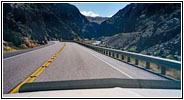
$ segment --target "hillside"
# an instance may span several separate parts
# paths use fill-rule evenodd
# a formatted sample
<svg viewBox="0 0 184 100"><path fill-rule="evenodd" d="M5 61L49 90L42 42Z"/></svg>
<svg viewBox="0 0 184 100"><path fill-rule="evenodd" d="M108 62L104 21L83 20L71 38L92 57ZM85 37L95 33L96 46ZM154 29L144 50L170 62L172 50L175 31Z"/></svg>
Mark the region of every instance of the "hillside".
<svg viewBox="0 0 184 100"><path fill-rule="evenodd" d="M109 18L107 17L94 17L86 16L87 20L91 22L94 22L100 24Z"/></svg>
<svg viewBox="0 0 184 100"><path fill-rule="evenodd" d="M112 17L101 24L97 32L98 36L102 40L104 45L107 46L124 50L141 53L151 55L164 57L172 59L180 59L181 51L181 5L176 3L164 4L165 3L159 4L149 4L143 3L145 4L138 3L140 4L130 4L128 5L124 8L120 10Z"/></svg>
<svg viewBox="0 0 184 100"><path fill-rule="evenodd" d="M78 36L82 38L88 38L93 37L95 32L96 32L96 27L98 27L98 24L89 22L86 18L86 17L82 15L76 7L72 5L63 3L55 3L57 4L51 3L33 3L35 4L29 3L24 3L26 4L21 3L15 4L17 3L4 3L3 6L3 37L4 41L8 42L12 45L16 46L17 47L21 45L28 46L30 46L30 43L39 44L43 44L47 43L48 40L56 40L63 39L72 40Z"/></svg>
<svg viewBox="0 0 184 100"><path fill-rule="evenodd" d="M129 4L124 8L119 10L115 15L110 18L94 17L96 18L87 17L83 16L78 9L74 6L70 4L62 3L20 3L3 3L3 42L7 45L2 45L8 50L11 46L20 47L30 47L42 44L46 44L50 40L58 40L62 39L71 40L78 37L83 38L95 38L102 41L103 45L110 47L129 51L151 55L180 60L181 50L181 5L176 3L155 3L153 4L149 3L145 3ZM13 50L15 48L10 48Z"/></svg>

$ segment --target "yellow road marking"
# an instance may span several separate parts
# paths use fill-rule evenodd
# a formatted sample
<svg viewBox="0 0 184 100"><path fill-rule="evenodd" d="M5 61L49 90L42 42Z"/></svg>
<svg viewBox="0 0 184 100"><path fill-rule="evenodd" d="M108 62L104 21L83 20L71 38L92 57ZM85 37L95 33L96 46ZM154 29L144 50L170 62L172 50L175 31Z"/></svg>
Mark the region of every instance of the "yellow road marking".
<svg viewBox="0 0 184 100"><path fill-rule="evenodd" d="M47 66L48 68L48 66L56 57L57 56L59 55L62 50L63 50L66 45L66 43L64 43L64 44L60 50L53 56L41 66L34 72L22 82L15 88L10 92L10 94L14 93L24 84L28 81L29 81L29 83L33 82L43 71Z"/></svg>
<svg viewBox="0 0 184 100"><path fill-rule="evenodd" d="M14 93L24 84L31 78L29 77L21 83L15 88L10 92L10 94Z"/></svg>
<svg viewBox="0 0 184 100"><path fill-rule="evenodd" d="M43 71L50 63L47 63L46 67L42 68L35 76L37 77L33 77L29 82L30 83L34 81Z"/></svg>
<svg viewBox="0 0 184 100"><path fill-rule="evenodd" d="M40 70L42 71L40 71L36 74L36 77L33 77L29 82L30 83L32 83L36 78L37 77L41 74L41 72L47 67L45 67Z"/></svg>

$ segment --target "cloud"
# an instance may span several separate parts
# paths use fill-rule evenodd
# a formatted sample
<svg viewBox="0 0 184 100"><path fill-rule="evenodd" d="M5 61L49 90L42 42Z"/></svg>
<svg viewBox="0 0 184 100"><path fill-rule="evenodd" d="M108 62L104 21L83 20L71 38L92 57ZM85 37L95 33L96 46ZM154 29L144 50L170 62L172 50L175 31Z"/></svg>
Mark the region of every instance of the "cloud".
<svg viewBox="0 0 184 100"><path fill-rule="evenodd" d="M85 16L96 17L100 15L98 14L93 13L95 12L90 11L86 12L88 11L81 11L81 15L82 14Z"/></svg>

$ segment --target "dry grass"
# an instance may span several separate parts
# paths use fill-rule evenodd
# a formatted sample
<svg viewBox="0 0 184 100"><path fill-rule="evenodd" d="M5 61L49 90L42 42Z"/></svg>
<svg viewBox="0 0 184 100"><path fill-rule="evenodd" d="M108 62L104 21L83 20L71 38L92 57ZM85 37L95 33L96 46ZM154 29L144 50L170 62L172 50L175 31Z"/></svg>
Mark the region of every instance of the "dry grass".
<svg viewBox="0 0 184 100"><path fill-rule="evenodd" d="M3 54L4 54L12 52L17 51L17 50L9 46L7 46L3 45Z"/></svg>
<svg viewBox="0 0 184 100"><path fill-rule="evenodd" d="M10 46L4 45L3 46L3 54L5 54L13 52L20 50L24 50L33 48L43 46L45 45L34 44L31 44L30 48L29 46L28 48L25 44L21 44L21 48L14 48ZM44 44L46 45L48 44Z"/></svg>
<svg viewBox="0 0 184 100"><path fill-rule="evenodd" d="M150 64L150 69L155 72L160 73L161 73L161 66L157 64L151 63Z"/></svg>
<svg viewBox="0 0 184 100"><path fill-rule="evenodd" d="M176 79L181 80L181 71L175 70L176 69L166 68L166 75L172 77Z"/></svg>

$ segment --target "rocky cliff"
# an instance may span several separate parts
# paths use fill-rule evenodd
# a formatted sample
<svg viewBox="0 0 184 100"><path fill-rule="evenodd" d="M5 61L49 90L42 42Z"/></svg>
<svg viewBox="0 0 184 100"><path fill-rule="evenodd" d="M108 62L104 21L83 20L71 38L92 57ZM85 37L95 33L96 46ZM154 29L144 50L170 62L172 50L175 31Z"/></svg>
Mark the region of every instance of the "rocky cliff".
<svg viewBox="0 0 184 100"><path fill-rule="evenodd" d="M101 39L104 43L104 45L109 46L115 48L131 51L141 53L157 56L166 57L166 58L177 59L178 56L181 55L181 4L173 3L160 3L149 4L145 3L143 4L140 3L136 4L130 4L128 5L124 8L118 11L114 16L107 20L102 23L99 27L98 32L97 30L98 37L102 37Z"/></svg>
<svg viewBox="0 0 184 100"><path fill-rule="evenodd" d="M181 4L177 3L143 3L129 4L124 8L118 11L115 15L110 18L106 19L100 24L94 23L94 20L86 17L82 15L76 7L70 4L60 3L3 3L3 40L15 46L22 46L26 47L30 46L30 43L39 44L45 44L49 40L56 40L63 39L72 40L77 37L86 38L96 38L100 39L103 43L103 45L114 48L135 52L151 55L164 57L172 59L180 59L181 51Z"/></svg>
<svg viewBox="0 0 184 100"><path fill-rule="evenodd" d="M13 45L18 46L22 44L26 44L28 46L29 44L27 40L28 40L35 43L42 44L46 43L49 40L53 40L64 39L71 40L77 37L78 36L82 38L88 38L93 37L96 30L97 25L88 21L85 16L83 16L75 6L69 4L61 3L33 3L35 4L27 3L4 3L3 6L3 37L4 41L11 42Z"/></svg>

